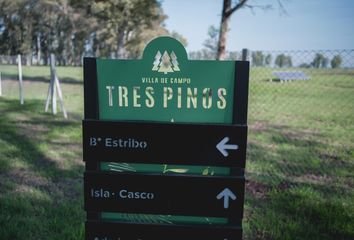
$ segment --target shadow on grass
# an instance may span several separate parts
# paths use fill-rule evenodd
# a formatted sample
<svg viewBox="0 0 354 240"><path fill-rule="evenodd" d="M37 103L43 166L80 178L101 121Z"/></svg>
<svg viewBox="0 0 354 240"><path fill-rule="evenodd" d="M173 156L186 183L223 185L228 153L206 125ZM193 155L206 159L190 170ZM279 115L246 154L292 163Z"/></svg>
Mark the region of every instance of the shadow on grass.
<svg viewBox="0 0 354 240"><path fill-rule="evenodd" d="M352 226L354 225L353 214L354 208L350 199L340 200L342 199L326 199L309 185L304 184L303 186L299 186L284 190L270 190L267 195L267 199L260 199L251 195L247 195L246 200L246 210L247 214L244 220L245 226L246 239L299 239L324 240L341 239L346 240L353 239L354 233Z"/></svg>
<svg viewBox="0 0 354 240"><path fill-rule="evenodd" d="M7 100L0 97L0 186L1 190L0 201L0 236L4 239L83 239L83 224L84 220L82 178L84 169L81 160L80 142L81 128L81 122L73 120L64 120L60 117L55 117L51 115L41 113L44 102L37 100L28 100L25 105L19 105L17 100ZM61 157L67 155L67 160Z"/></svg>
<svg viewBox="0 0 354 240"><path fill-rule="evenodd" d="M1 239L32 240L40 239L45 240L61 239L76 240L84 239L84 226L83 209L75 202L63 202L53 203L52 199L47 199L29 192L12 194L12 196L4 196L0 197L0 224L1 222L0 231Z"/></svg>
<svg viewBox="0 0 354 240"><path fill-rule="evenodd" d="M327 157L322 153L333 147L328 144L332 141L326 141L325 136L320 132L312 131L308 129L298 129L287 126L280 126L263 123L258 123L250 127L249 134L248 157L246 171L247 180L246 185L245 220L245 239L329 239L354 239L354 204L353 179L350 179L353 163L350 159L350 154L345 154L347 147L337 148L336 157Z"/></svg>
<svg viewBox="0 0 354 240"><path fill-rule="evenodd" d="M47 77L41 76L28 76L24 75L23 77L23 81L38 82L49 83L50 79L50 78L48 75ZM68 77L62 77L58 76L60 83L67 84L79 85L83 85L83 81ZM2 77L3 80L11 80L18 81L18 75L16 74L3 74Z"/></svg>
<svg viewBox="0 0 354 240"><path fill-rule="evenodd" d="M9 152L8 154L12 155L16 152L17 157L23 161L35 171L40 173L47 177L52 178L60 176L72 176L79 173L77 169L61 169L57 166L58 162L50 159L44 151L39 148L40 143L49 143L54 140L50 138L50 133L54 130L58 130L71 127L72 128L80 128L81 122L79 121L63 120L61 116L55 117L49 114L40 113L43 103L42 101L35 100L27 101L25 105L19 105L17 100L8 100L2 99L1 102L0 115L1 113L0 122L2 124L0 139L7 144L13 146L13 153ZM53 145L59 145L64 143L53 143ZM65 140L70 141L66 144L71 144L70 139ZM48 175L48 169L50 169L50 173ZM50 151L50 147L46 150ZM71 149L65 149L69 151Z"/></svg>

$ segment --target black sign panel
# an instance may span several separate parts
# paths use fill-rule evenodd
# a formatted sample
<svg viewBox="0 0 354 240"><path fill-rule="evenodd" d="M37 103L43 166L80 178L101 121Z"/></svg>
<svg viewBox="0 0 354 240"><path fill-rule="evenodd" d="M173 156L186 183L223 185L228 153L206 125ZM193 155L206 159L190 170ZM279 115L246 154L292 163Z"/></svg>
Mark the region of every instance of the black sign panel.
<svg viewBox="0 0 354 240"><path fill-rule="evenodd" d="M208 125L145 123L139 122L111 122L105 121L83 120L83 133L84 161L91 162L89 161L97 162L101 161L110 162L156 163L169 164L198 165L223 166L241 168L245 167L247 137L247 126L225 125Z"/></svg>
<svg viewBox="0 0 354 240"><path fill-rule="evenodd" d="M240 227L220 226L214 226L206 225L208 226L195 225L189 226L169 225L147 224L118 223L110 222L86 222L86 240L156 240L160 239L177 240L230 240L238 240L242 239L242 230Z"/></svg>
<svg viewBox="0 0 354 240"><path fill-rule="evenodd" d="M200 216L236 218L241 219L243 215L244 189L244 177L222 177L159 175L132 174L124 173L98 172L86 172L84 177L85 183L84 191L85 197L85 210L90 211L98 211L159 214L171 215Z"/></svg>

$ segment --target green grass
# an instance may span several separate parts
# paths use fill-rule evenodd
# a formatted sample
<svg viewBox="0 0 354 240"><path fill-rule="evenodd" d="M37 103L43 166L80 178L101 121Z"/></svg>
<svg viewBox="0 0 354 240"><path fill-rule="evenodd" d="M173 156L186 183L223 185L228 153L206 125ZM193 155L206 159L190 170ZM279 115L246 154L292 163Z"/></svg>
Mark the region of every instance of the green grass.
<svg viewBox="0 0 354 240"><path fill-rule="evenodd" d="M354 235L354 83L354 70L305 70L312 79L308 81L296 81L285 83L270 81L272 69L254 68L251 73L249 120L250 129L248 146L247 169L248 188L246 188L245 235L247 239L353 239Z"/></svg>
<svg viewBox="0 0 354 240"><path fill-rule="evenodd" d="M245 239L354 239L354 71L341 69L335 70L326 69L322 70L308 69L304 70L312 78L308 81L295 81L287 83L270 82L272 69L254 67L251 71L249 103L249 126L248 149L246 168L246 190L245 211L243 223ZM85 213L83 209L83 170L81 136L81 120L83 116L82 68L59 67L58 72L64 97L64 103L70 119L64 120L60 111L56 116L44 112L45 100L49 83L49 67L23 67L25 104L21 106L18 99L18 87L16 66L0 66L3 78L2 85L3 95L0 100L0 239L83 239Z"/></svg>
<svg viewBox="0 0 354 240"><path fill-rule="evenodd" d="M18 99L18 82L12 78L13 74L13 66L1 66L3 77L2 85L3 95L0 99L0 231L0 239L84 239L84 224L85 214L83 210L83 182L82 178L84 168L82 160L81 137L82 99L82 77L78 77L82 69L76 68L59 68L57 73L73 77L72 81L62 82L62 88L64 95L64 103L69 115L69 120L64 120L60 112L55 116L44 112L45 99L49 83L49 69L44 67L24 68L24 82L25 104L21 106ZM43 76L48 70L48 75Z"/></svg>

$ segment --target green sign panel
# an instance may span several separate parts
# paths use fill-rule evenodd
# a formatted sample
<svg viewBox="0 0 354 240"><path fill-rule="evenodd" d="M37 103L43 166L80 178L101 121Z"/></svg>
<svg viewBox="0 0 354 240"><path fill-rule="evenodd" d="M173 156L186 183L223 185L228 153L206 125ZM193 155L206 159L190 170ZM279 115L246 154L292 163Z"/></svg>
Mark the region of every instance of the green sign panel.
<svg viewBox="0 0 354 240"><path fill-rule="evenodd" d="M135 120L177 122L216 123L232 123L233 113L235 66L235 61L198 61L188 60L186 51L181 43L171 37L159 37L150 42L146 47L141 60L119 60L97 59L97 76L99 108L99 118L103 120Z"/></svg>

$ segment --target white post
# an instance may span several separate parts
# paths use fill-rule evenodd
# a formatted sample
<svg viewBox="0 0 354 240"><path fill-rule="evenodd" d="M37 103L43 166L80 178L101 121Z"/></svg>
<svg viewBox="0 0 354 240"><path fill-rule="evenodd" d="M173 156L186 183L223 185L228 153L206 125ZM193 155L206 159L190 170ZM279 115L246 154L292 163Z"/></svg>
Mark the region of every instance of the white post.
<svg viewBox="0 0 354 240"><path fill-rule="evenodd" d="M63 100L62 93L60 85L58 78L56 74L56 71L55 74L55 81L56 89L57 89L60 102L60 107L63 112L64 118L67 119L67 115L64 105Z"/></svg>
<svg viewBox="0 0 354 240"><path fill-rule="evenodd" d="M48 88L47 96L45 108L45 112L47 112L48 111L50 99L51 95L50 96L51 92L52 80L50 80L50 84Z"/></svg>
<svg viewBox="0 0 354 240"><path fill-rule="evenodd" d="M18 54L18 70L19 84L19 88L20 100L20 104L23 105L24 103L23 93L23 89L22 72L22 67L21 56L22 55Z"/></svg>
<svg viewBox="0 0 354 240"><path fill-rule="evenodd" d="M54 54L51 54L50 57L50 78L50 82L48 90L47 99L46 101L45 112L47 112L49 107L50 101L51 99L52 105L52 113L55 114L57 113L56 100L55 81L55 77L54 73L55 69L55 58Z"/></svg>
<svg viewBox="0 0 354 240"><path fill-rule="evenodd" d="M56 92L55 75L55 58L54 54L50 54L50 59L51 83L52 86L51 87L52 105L52 113L55 115L57 112Z"/></svg>
<svg viewBox="0 0 354 240"><path fill-rule="evenodd" d="M2 80L1 71L0 74L0 96L2 96Z"/></svg>
<svg viewBox="0 0 354 240"><path fill-rule="evenodd" d="M57 105L56 96L57 90L60 102L60 107L63 112L64 118L67 118L67 114L63 103L62 93L59 81L57 75L55 67L55 55L51 53L50 58L50 65L51 77L50 84L48 90L47 98L46 102L45 111L47 112L49 107L50 99L52 103L52 113L55 114L57 113Z"/></svg>

